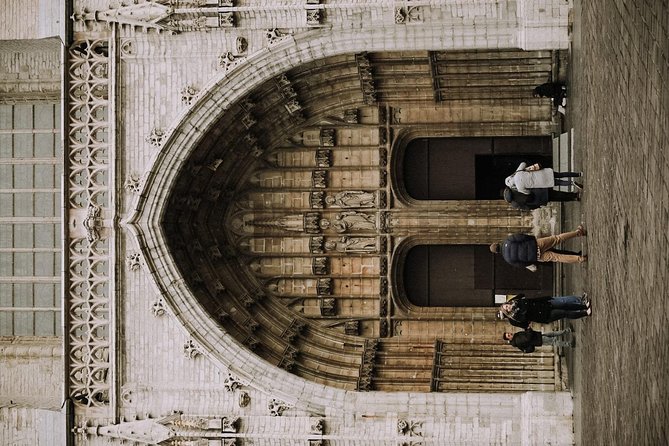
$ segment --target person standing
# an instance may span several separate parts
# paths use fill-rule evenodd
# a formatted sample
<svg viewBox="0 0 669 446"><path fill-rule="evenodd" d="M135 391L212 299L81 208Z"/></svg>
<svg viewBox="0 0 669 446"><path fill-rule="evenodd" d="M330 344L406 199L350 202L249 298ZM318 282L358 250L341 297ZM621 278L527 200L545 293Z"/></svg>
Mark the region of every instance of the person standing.
<svg viewBox="0 0 669 446"><path fill-rule="evenodd" d="M511 345L526 353L531 353L535 351L535 348L544 345L552 345L558 347L571 347L572 345L570 341L562 340L561 337L572 332L571 328L553 332L544 332L536 331L530 328L526 328L525 330L515 333L509 332L505 332L502 337L505 340Z"/></svg>
<svg viewBox="0 0 669 446"><path fill-rule="evenodd" d="M510 324L522 328L529 328L531 322L545 324L550 323L564 318L571 319L577 319L591 315L592 311L586 294L580 297L575 295L554 297L550 296L543 297L529 298L522 294L518 294L507 302L500 305L498 316L502 319L507 319Z"/></svg>
<svg viewBox="0 0 669 446"><path fill-rule="evenodd" d="M571 186L573 180L563 178L574 178L583 176L580 172L556 172L551 168L543 168L538 164L534 164L529 166L523 161L513 174L508 176L505 180L505 185L524 194L529 194L531 189L542 188L552 188L555 186ZM573 182L576 187L580 189L583 187L581 183Z"/></svg>
<svg viewBox="0 0 669 446"><path fill-rule="evenodd" d="M579 194L574 192L569 192L557 191L551 188L532 188L529 194L523 194L509 187L505 187L502 193L503 198L515 209L528 211L533 210L545 205L550 201L564 202L581 200Z"/></svg>
<svg viewBox="0 0 669 446"><path fill-rule="evenodd" d="M513 266L520 267L524 267L534 272L537 268L535 262L583 263L587 261L587 255L565 250L555 249L556 245L575 237L587 236L587 232L583 226L579 225L575 231L544 237L537 238L533 236L525 234L514 234L508 237L504 241L491 244L489 248L492 253L501 254L506 262Z"/></svg>

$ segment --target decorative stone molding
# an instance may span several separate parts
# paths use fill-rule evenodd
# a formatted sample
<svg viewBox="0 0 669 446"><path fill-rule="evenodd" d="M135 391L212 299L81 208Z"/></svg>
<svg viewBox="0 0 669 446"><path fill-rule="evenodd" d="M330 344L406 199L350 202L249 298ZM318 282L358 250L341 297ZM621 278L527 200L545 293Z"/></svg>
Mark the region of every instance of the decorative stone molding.
<svg viewBox="0 0 669 446"><path fill-rule="evenodd" d="M100 230L101 224L100 220L101 208L93 203L89 203L86 217L83 221L82 224L86 230L87 234L87 239L89 243L97 242L100 238Z"/></svg>
<svg viewBox="0 0 669 446"><path fill-rule="evenodd" d="M422 430L421 432L423 422L410 420L400 419L397 424L397 430L398 434L408 436L423 436Z"/></svg>
<svg viewBox="0 0 669 446"><path fill-rule="evenodd" d="M424 20L423 14L423 10L421 6L404 6L400 7L395 7L395 23L400 24L407 24L422 23Z"/></svg>
<svg viewBox="0 0 669 446"><path fill-rule="evenodd" d="M316 188L323 189L328 187L328 171L322 170L313 170L312 173L312 187Z"/></svg>
<svg viewBox="0 0 669 446"><path fill-rule="evenodd" d="M189 106L191 105L199 90L192 85L187 85L180 90L181 101L184 105Z"/></svg>
<svg viewBox="0 0 669 446"><path fill-rule="evenodd" d="M378 347L378 340L367 339L363 350L361 364L359 370L359 375L356 386L356 390L361 391L368 391L372 390L372 379L375 366L375 360Z"/></svg>
<svg viewBox="0 0 669 446"><path fill-rule="evenodd" d="M344 326L344 330L345 334L353 336L358 336L360 332L360 322L356 320L354 321L349 321L345 322Z"/></svg>
<svg viewBox="0 0 669 446"><path fill-rule="evenodd" d="M336 316L336 298L319 298L319 304L320 312L321 316Z"/></svg>
<svg viewBox="0 0 669 446"><path fill-rule="evenodd" d="M189 359L194 359L203 354L202 348L194 340L190 339L184 343L183 347L184 355Z"/></svg>
<svg viewBox="0 0 669 446"><path fill-rule="evenodd" d="M248 47L248 43L245 37L238 36L235 41L235 45L236 55L242 55L246 53Z"/></svg>
<svg viewBox="0 0 669 446"><path fill-rule="evenodd" d="M368 105L375 104L377 101L377 93L373 76L372 66L367 53L363 51L363 53L356 54L356 60L362 93L364 103Z"/></svg>
<svg viewBox="0 0 669 446"><path fill-rule="evenodd" d="M336 144L336 130L333 128L322 128L319 135L320 141L320 145L326 147L334 147Z"/></svg>
<svg viewBox="0 0 669 446"><path fill-rule="evenodd" d="M276 27L272 29L267 29L265 32L265 37L269 46L274 45L284 40L290 36L290 34L279 31Z"/></svg>
<svg viewBox="0 0 669 446"><path fill-rule="evenodd" d="M66 318L65 350L69 356L67 393L77 405L104 407L109 404L111 375L110 365L109 314L111 294L114 287L109 281L111 262L109 256L110 242L100 237L102 211L109 208L109 166L113 164L106 135L110 134L109 99L114 93L110 88L109 73L109 42L102 40L75 41L68 50L68 102L67 125L69 129L64 150L68 157L66 170L69 174L65 186L70 227L76 227L75 219L84 212L83 227L87 230L84 238L77 232L69 232L67 252L69 283L65 304Z"/></svg>
<svg viewBox="0 0 669 446"><path fill-rule="evenodd" d="M224 52L219 58L219 66L225 75L234 68L241 64L245 58L241 56L233 54L232 52Z"/></svg>
<svg viewBox="0 0 669 446"><path fill-rule="evenodd" d="M318 278L317 281L317 294L320 296L327 296L332 294L333 286L333 278Z"/></svg>
<svg viewBox="0 0 669 446"><path fill-rule="evenodd" d="M314 209L321 209L325 207L325 192L323 191L314 191L310 193L310 207Z"/></svg>
<svg viewBox="0 0 669 446"><path fill-rule="evenodd" d="M315 275L325 275L329 274L329 264L328 257L312 257L312 273Z"/></svg>
<svg viewBox="0 0 669 446"><path fill-rule="evenodd" d="M245 391L241 391L239 394L238 402L238 406L241 408L247 407L250 403L251 399L249 393Z"/></svg>
<svg viewBox="0 0 669 446"><path fill-rule="evenodd" d="M286 403L277 399L271 399L268 403L268 409L271 416L282 416L283 413L290 408Z"/></svg>
<svg viewBox="0 0 669 446"><path fill-rule="evenodd" d="M377 206L377 197L375 193L366 191L342 191L332 195L330 195L325 198L325 202L329 207L350 208L369 208Z"/></svg>
<svg viewBox="0 0 669 446"><path fill-rule="evenodd" d="M141 268L142 257L141 253L135 251L127 254L125 259L127 268L132 271L137 271Z"/></svg>
<svg viewBox="0 0 669 446"><path fill-rule="evenodd" d="M146 141L154 147L159 148L161 147L164 141L165 135L165 131L159 128L154 128L151 132L145 139Z"/></svg>
<svg viewBox="0 0 669 446"><path fill-rule="evenodd" d="M224 387L226 391L231 392L232 392L240 388L244 385L242 381L238 378L229 372L228 371L228 376L225 378L224 383Z"/></svg>
<svg viewBox="0 0 669 446"><path fill-rule="evenodd" d="M312 27L316 27L321 25L323 18L322 11L319 9L306 9L306 22L307 26Z"/></svg>
<svg viewBox="0 0 669 446"><path fill-rule="evenodd" d="M344 110L343 118L344 122L351 124L358 124L359 122L359 110L356 108L352 109L348 109Z"/></svg>
<svg viewBox="0 0 669 446"><path fill-rule="evenodd" d="M159 298L153 301L151 305L151 311L154 317L161 317L165 315L167 311L167 308L163 298L159 296Z"/></svg>
<svg viewBox="0 0 669 446"><path fill-rule="evenodd" d="M124 188L129 192L133 194L138 194L142 187L142 179L139 174L134 172L129 174L124 183Z"/></svg>
<svg viewBox="0 0 669 446"><path fill-rule="evenodd" d="M321 418L319 418L312 421L310 429L310 434L315 435L320 435L324 434L325 428L325 420Z"/></svg>

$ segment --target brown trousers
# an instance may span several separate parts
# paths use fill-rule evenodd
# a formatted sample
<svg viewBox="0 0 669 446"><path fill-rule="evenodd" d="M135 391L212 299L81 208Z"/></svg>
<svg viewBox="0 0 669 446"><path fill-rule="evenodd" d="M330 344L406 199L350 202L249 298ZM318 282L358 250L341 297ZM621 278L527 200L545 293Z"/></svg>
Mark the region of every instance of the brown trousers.
<svg viewBox="0 0 669 446"><path fill-rule="evenodd" d="M560 234L546 237L537 238L538 255L539 253L538 260L541 262L578 263L583 261L583 257L578 255L557 253L550 250L558 244L567 240L580 236L579 232L575 230L570 232Z"/></svg>

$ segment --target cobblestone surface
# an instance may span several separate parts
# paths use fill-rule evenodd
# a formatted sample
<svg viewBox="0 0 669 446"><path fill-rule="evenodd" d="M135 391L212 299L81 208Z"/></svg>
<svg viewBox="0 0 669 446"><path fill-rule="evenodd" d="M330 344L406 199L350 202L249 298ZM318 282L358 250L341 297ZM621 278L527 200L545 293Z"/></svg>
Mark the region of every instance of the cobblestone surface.
<svg viewBox="0 0 669 446"><path fill-rule="evenodd" d="M572 123L575 130L575 163L585 171L586 190L583 202L565 208L564 225L567 229L583 219L588 227L587 249L590 259L588 266L572 272L566 269L563 285L567 291L587 290L593 302L593 317L573 323L577 331L577 346L568 357L571 366L570 377L574 393L576 439L582 445L669 445L669 39L669 6L667 0L577 0L575 5L568 126Z"/></svg>

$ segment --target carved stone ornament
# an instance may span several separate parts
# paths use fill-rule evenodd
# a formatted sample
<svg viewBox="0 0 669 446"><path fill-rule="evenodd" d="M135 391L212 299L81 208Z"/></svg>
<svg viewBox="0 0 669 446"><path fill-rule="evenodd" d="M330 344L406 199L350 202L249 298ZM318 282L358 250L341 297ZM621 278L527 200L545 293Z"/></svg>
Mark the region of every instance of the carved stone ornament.
<svg viewBox="0 0 669 446"><path fill-rule="evenodd" d="M231 392L235 390L240 388L243 384L239 378L228 372L228 376L225 378L224 383L224 387L226 391Z"/></svg>
<svg viewBox="0 0 669 446"><path fill-rule="evenodd" d="M124 183L124 188L129 192L133 194L137 194L140 192L142 185L142 178L136 173L131 173L126 179Z"/></svg>
<svg viewBox="0 0 669 446"><path fill-rule="evenodd" d="M320 418L313 420L312 421L310 429L310 434L315 435L322 435L324 432L325 424L325 420Z"/></svg>
<svg viewBox="0 0 669 446"><path fill-rule="evenodd" d="M356 61L363 99L363 102L368 105L375 104L377 100L377 93L373 76L372 67L367 53L365 52L356 55Z"/></svg>
<svg viewBox="0 0 669 446"><path fill-rule="evenodd" d="M316 212L308 212L304 214L303 223L304 231L309 234L316 234L320 233L323 228L323 226L328 227L329 225L329 221L322 219L320 213Z"/></svg>
<svg viewBox="0 0 669 446"><path fill-rule="evenodd" d="M356 320L357 321L349 321L345 322L344 327L344 331L346 335L357 336L359 335L360 331L360 322Z"/></svg>
<svg viewBox="0 0 669 446"><path fill-rule="evenodd" d="M423 12L421 6L404 6L400 7L395 7L395 23L399 24L418 23L423 23Z"/></svg>
<svg viewBox="0 0 669 446"><path fill-rule="evenodd" d="M219 58L219 66L225 74L226 74L234 68L238 66L244 59L244 57L234 55L232 52L224 52Z"/></svg>
<svg viewBox="0 0 669 446"><path fill-rule="evenodd" d="M184 343L183 347L184 355L189 359L194 359L202 354L202 350L200 346L196 342L190 339Z"/></svg>
<svg viewBox="0 0 669 446"><path fill-rule="evenodd" d="M375 232L377 229L376 218L376 214L372 214L355 211L344 211L336 214L334 222L331 224L334 230L341 233L352 231L362 231Z"/></svg>
<svg viewBox="0 0 669 446"><path fill-rule="evenodd" d="M323 189L328 187L328 172L324 170L316 170L312 172L312 187L316 188Z"/></svg>
<svg viewBox="0 0 669 446"><path fill-rule="evenodd" d="M314 209L320 209L324 208L325 204L325 192L323 191L314 191L310 193L310 207Z"/></svg>
<svg viewBox="0 0 669 446"><path fill-rule="evenodd" d="M385 319L381 319L379 322L379 337L384 338L384 337L388 337L388 321Z"/></svg>
<svg viewBox="0 0 669 446"><path fill-rule="evenodd" d="M167 310L166 307L165 303L162 297L159 298L155 300L154 300L151 306L151 311L154 317L160 317L165 315Z"/></svg>
<svg viewBox="0 0 669 446"><path fill-rule="evenodd" d="M331 150L327 149L320 149L315 152L315 156L316 166L322 168L331 167Z"/></svg>
<svg viewBox="0 0 669 446"><path fill-rule="evenodd" d="M306 12L306 22L307 26L318 26L321 24L322 18L321 10L319 9L307 9Z"/></svg>
<svg viewBox="0 0 669 446"><path fill-rule="evenodd" d="M319 137L320 141L320 145L326 147L331 147L335 146L336 142L335 136L337 131L333 128L324 128L320 130L320 135Z"/></svg>
<svg viewBox="0 0 669 446"><path fill-rule="evenodd" d="M236 24L236 20L233 12L219 12L219 26L223 28L234 27Z"/></svg>
<svg viewBox="0 0 669 446"><path fill-rule="evenodd" d="M320 312L321 316L336 316L336 298L322 298L319 300L319 304Z"/></svg>
<svg viewBox="0 0 669 446"><path fill-rule="evenodd" d="M239 394L238 403L239 407L243 408L248 406L250 403L251 399L249 393L245 391L241 391Z"/></svg>
<svg viewBox="0 0 669 446"><path fill-rule="evenodd" d="M222 417L221 420L221 432L226 433L237 433L237 423L239 419L235 417L236 418L230 417Z"/></svg>
<svg viewBox="0 0 669 446"><path fill-rule="evenodd" d="M87 233L87 239L90 244L100 239L100 230L101 224L100 220L101 210L100 206L93 203L89 203L86 216L82 223Z"/></svg>
<svg viewBox="0 0 669 446"><path fill-rule="evenodd" d="M328 257L312 257L312 273L315 275L325 275L329 274L329 266Z"/></svg>
<svg viewBox="0 0 669 446"><path fill-rule="evenodd" d="M383 296L381 296L379 300L379 316L382 317L386 317L388 313L388 301L387 297Z"/></svg>
<svg viewBox="0 0 669 446"><path fill-rule="evenodd" d="M325 202L329 207L352 208L366 208L375 207L377 204L376 194L374 192L362 191L342 191L333 195L329 195L325 198Z"/></svg>
<svg viewBox="0 0 669 446"><path fill-rule="evenodd" d="M280 31L276 28L271 29L267 29L265 33L265 37L267 41L269 46L272 46L289 37L289 34Z"/></svg>
<svg viewBox="0 0 669 446"><path fill-rule="evenodd" d="M324 246L327 251L333 251L345 253L357 253L364 254L375 253L379 251L378 241L376 237L355 237L343 236L337 240L328 240Z"/></svg>
<svg viewBox="0 0 669 446"><path fill-rule="evenodd" d="M385 277L381 277L380 280L380 290L379 292L381 296L386 296L388 293L388 279Z"/></svg>
<svg viewBox="0 0 669 446"><path fill-rule="evenodd" d="M181 89L180 94L182 103L187 106L191 105L199 90L192 85L187 85Z"/></svg>
<svg viewBox="0 0 669 446"><path fill-rule="evenodd" d="M141 265L142 257L141 253L137 252L132 252L127 255L126 256L126 260L125 258L127 268L131 270L132 271L137 271L140 269Z"/></svg>
<svg viewBox="0 0 669 446"><path fill-rule="evenodd" d="M411 420L399 419L397 425L397 430L398 434L402 435L411 436L423 436L422 429L423 421L415 421Z"/></svg>
<svg viewBox="0 0 669 446"><path fill-rule="evenodd" d="M153 146L157 148L161 147L164 140L165 134L164 130L158 128L154 128L149 135L145 140Z"/></svg>
<svg viewBox="0 0 669 446"><path fill-rule="evenodd" d="M320 296L327 296L332 294L333 286L332 278L318 278L317 281L317 294Z"/></svg>
<svg viewBox="0 0 669 446"><path fill-rule="evenodd" d="M277 399L273 399L268 402L268 409L271 416L281 416L285 411L289 409L289 406L285 403Z"/></svg>
<svg viewBox="0 0 669 446"><path fill-rule="evenodd" d="M359 122L359 111L356 107L355 109L348 109L344 110L343 120L347 123L352 124L358 124Z"/></svg>
<svg viewBox="0 0 669 446"><path fill-rule="evenodd" d="M322 254L324 251L324 237L320 236L312 236L314 237L310 237L310 241L309 245L310 253L315 254Z"/></svg>
<svg viewBox="0 0 669 446"><path fill-rule="evenodd" d="M257 123L257 121L251 113L246 113L241 119L242 124L243 124L246 129L250 129L251 127Z"/></svg>
<svg viewBox="0 0 669 446"><path fill-rule="evenodd" d="M235 41L235 46L236 54L239 55L246 53L248 47L248 43L245 37L238 36Z"/></svg>

